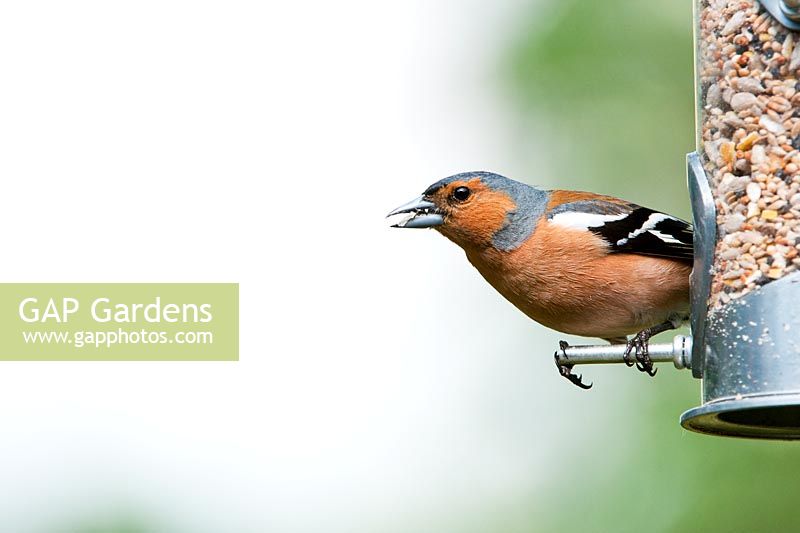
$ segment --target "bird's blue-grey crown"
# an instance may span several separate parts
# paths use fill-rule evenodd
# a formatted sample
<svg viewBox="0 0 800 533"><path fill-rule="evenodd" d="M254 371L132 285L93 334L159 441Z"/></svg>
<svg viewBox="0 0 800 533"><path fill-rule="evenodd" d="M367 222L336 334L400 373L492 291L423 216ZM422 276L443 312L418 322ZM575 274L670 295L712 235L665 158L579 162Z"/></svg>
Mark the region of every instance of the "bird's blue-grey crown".
<svg viewBox="0 0 800 533"><path fill-rule="evenodd" d="M497 249L508 251L515 249L525 242L535 229L537 222L543 214L549 199L549 192L505 177L494 173L482 171L473 171L453 175L438 181L427 188L421 196L393 210L388 216L408 214L405 219L393 225L393 227L412 228L430 228L445 224L445 214L432 200L431 196L442 187L457 181L469 182L478 179L490 189L507 193L514 203L516 207L508 213L504 224L493 236L492 243Z"/></svg>
<svg viewBox="0 0 800 533"><path fill-rule="evenodd" d="M446 185L456 181L468 182L477 178L489 188L507 193L515 203L516 208L508 213L504 226L494 234L492 243L497 249L508 251L515 249L525 242L529 235L535 230L537 222L543 214L549 199L549 192L511 179L495 173L483 171L473 171L458 174L445 178L433 184L423 193L423 197L433 194L437 190Z"/></svg>

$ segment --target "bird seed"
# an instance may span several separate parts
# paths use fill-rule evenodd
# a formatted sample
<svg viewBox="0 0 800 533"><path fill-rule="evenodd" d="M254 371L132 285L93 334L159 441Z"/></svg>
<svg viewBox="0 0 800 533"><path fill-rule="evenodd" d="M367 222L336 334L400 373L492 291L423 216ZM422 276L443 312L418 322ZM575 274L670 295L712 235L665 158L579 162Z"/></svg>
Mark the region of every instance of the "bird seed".
<svg viewBox="0 0 800 533"><path fill-rule="evenodd" d="M713 311L767 283L798 270L800 243L800 89L800 33L789 31L775 20L754 0L700 0L697 24L698 45L697 64L701 158L716 200L718 237L709 306Z"/></svg>

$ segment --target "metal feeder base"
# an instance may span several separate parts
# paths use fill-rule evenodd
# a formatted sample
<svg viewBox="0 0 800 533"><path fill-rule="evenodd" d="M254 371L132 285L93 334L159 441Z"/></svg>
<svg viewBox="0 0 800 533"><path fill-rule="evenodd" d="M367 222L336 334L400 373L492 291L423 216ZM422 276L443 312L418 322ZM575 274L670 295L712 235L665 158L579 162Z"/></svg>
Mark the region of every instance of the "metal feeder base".
<svg viewBox="0 0 800 533"><path fill-rule="evenodd" d="M717 401L690 410L682 414L680 422L685 429L707 434L749 438L800 440L800 394L780 394L774 395Z"/></svg>
<svg viewBox="0 0 800 533"><path fill-rule="evenodd" d="M683 414L680 422L684 428L703 433L765 439L800 439L800 305L800 273L794 272L729 303L721 309L708 315L705 333L702 405Z"/></svg>

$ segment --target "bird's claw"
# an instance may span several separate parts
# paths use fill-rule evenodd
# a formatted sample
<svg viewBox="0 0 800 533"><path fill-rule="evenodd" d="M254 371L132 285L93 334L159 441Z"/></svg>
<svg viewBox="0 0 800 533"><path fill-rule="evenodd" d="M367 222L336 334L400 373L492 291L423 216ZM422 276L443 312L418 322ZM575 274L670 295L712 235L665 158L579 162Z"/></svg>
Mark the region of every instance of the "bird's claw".
<svg viewBox="0 0 800 533"><path fill-rule="evenodd" d="M631 353L633 346L628 340L626 349L623 355L623 361L626 366L630 367L634 366L634 362L631 357Z"/></svg>
<svg viewBox="0 0 800 533"><path fill-rule="evenodd" d="M651 377L655 376L657 371L654 367L653 362L649 355L649 341L652 335L649 329L645 329L636 334L633 338L629 340L623 358L626 365L630 367L634 364L630 356L633 351L635 355L635 364L638 371L647 373Z"/></svg>
<svg viewBox="0 0 800 533"><path fill-rule="evenodd" d="M582 382L582 375L580 374L576 375L571 372L574 365L572 364L563 364L559 362L559 354L557 350L554 354L555 362L561 376L565 378L575 385L585 390L592 388L593 384L591 383L587 385ZM567 359L566 350L569 346L568 342L561 340L563 341L559 341L559 347L564 359Z"/></svg>

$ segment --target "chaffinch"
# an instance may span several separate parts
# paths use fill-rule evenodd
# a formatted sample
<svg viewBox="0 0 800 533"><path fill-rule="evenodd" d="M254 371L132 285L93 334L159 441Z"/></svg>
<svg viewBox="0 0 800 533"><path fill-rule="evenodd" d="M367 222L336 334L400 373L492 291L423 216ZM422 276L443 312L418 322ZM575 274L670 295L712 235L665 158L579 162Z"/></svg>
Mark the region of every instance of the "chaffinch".
<svg viewBox="0 0 800 533"><path fill-rule="evenodd" d="M434 228L463 249L469 261L496 290L531 319L560 332L627 344L625 362L632 367L631 351L635 353L638 369L652 375L656 374L647 352L648 341L654 334L679 327L689 316L689 278L693 262L692 226L681 219L616 198L587 192L541 189L489 172L466 172L443 179L429 186L421 196L392 211L388 216L404 214L404 218L392 226L403 228ZM560 373L582 388L590 388L570 373L571 365L559 365Z"/></svg>

